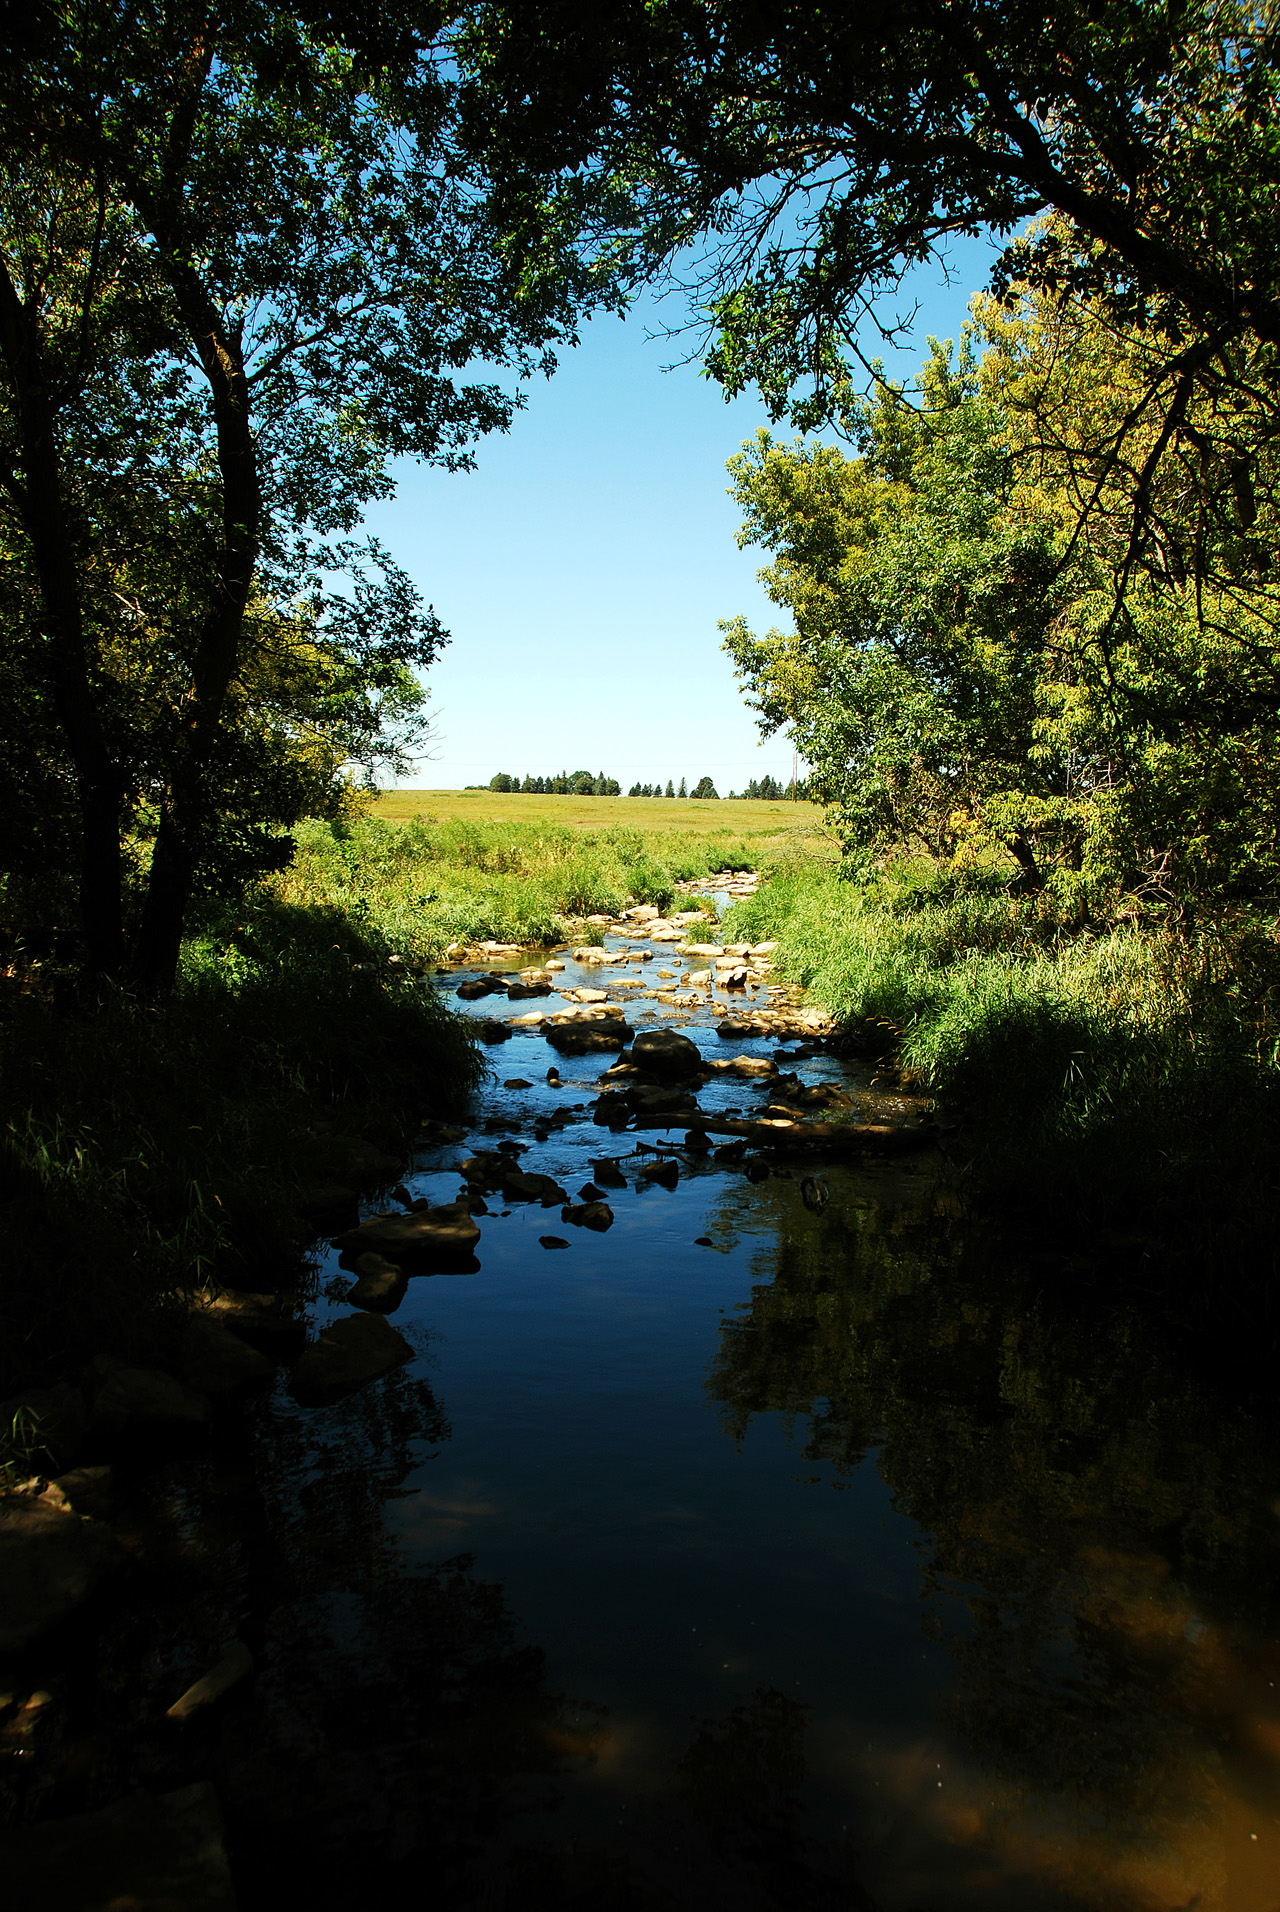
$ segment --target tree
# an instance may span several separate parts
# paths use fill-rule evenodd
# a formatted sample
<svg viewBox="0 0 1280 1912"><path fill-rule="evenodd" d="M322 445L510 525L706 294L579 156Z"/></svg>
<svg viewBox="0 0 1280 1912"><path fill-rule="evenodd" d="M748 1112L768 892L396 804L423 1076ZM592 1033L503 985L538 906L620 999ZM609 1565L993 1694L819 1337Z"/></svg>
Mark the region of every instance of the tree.
<svg viewBox="0 0 1280 1912"><path fill-rule="evenodd" d="M683 776L677 793L679 798L683 799L687 798L688 794L686 780Z"/></svg>
<svg viewBox="0 0 1280 1912"><path fill-rule="evenodd" d="M700 800L714 799L718 801L718 794L710 777L704 776L698 783L692 793L692 798Z"/></svg>
<svg viewBox="0 0 1280 1912"><path fill-rule="evenodd" d="M421 733L415 673L430 662L445 635L383 550L356 535L361 507L391 490L390 460L407 455L461 467L477 434L506 426L518 400L498 385L458 376L477 360L522 377L550 364L551 341L572 335L576 268L545 250L515 262L453 140L453 91L431 54L432 18L405 10L395 24L239 0L217 12L176 0L159 13L88 3L74 10L39 9L0 79L0 151L7 183L0 223L0 538L11 562L9 672L17 673L62 787L78 866L78 902L92 966L163 990L173 973L187 907L198 890L224 880L229 843L244 867L266 867L288 850L272 824L294 820L306 778L259 774L264 743L287 766L297 708L371 763ZM127 870L133 859L144 872L135 908ZM282 723L258 721L275 695Z"/></svg>
<svg viewBox="0 0 1280 1912"><path fill-rule="evenodd" d="M1201 396L1185 416L1186 444L1150 479L1149 522L1158 528L1164 573L1131 568L1130 476L1111 462L1114 422L1143 387L1151 341L1137 328L1116 329L1104 309L1024 291L1013 315L986 301L978 311L989 350L981 360L936 346L910 408L887 390L862 414L860 458L823 444L777 445L764 433L731 463L745 538L770 550L766 590L793 615L795 630L755 637L740 619L726 626L726 641L769 734L789 728L813 769L813 787L833 808L848 849L861 857L904 845L927 849L958 872L991 870L1011 858L1021 888L1047 891L1066 913L1215 910L1272 892L1280 873L1280 837L1273 797L1280 761L1272 712L1280 687L1280 605L1267 554L1275 546L1277 450L1260 444L1252 520L1213 513L1203 467L1227 421L1221 402Z"/></svg>
<svg viewBox="0 0 1280 1912"><path fill-rule="evenodd" d="M1142 429L1156 465L1169 449L1161 434L1232 361L1243 361L1273 431L1280 408L1280 257L1274 245L1280 154L1273 137L1280 86L1280 15L1232 0L1098 7L905 0L872 10L796 5L780 14L737 0L606 0L585 24L568 0L475 0L459 33L469 138L486 151L501 180L503 215L532 245L558 218L598 260L648 278L700 247L702 263L686 273L694 315L711 314L705 364L730 394L756 383L773 414L807 429L829 418L847 421L864 377L877 378L858 329L897 337L903 323L886 304L909 266L944 253L951 236L989 231L1005 241L993 283L1098 300L1111 322L1140 325L1159 352L1148 382L1118 424L1117 461L1131 432ZM1145 523L1145 488L1136 484L1130 500L1139 533ZM1224 496L1237 484L1229 471L1218 473Z"/></svg>
<svg viewBox="0 0 1280 1912"><path fill-rule="evenodd" d="M665 789L665 797L669 799L674 798L675 793L672 781L668 779Z"/></svg>

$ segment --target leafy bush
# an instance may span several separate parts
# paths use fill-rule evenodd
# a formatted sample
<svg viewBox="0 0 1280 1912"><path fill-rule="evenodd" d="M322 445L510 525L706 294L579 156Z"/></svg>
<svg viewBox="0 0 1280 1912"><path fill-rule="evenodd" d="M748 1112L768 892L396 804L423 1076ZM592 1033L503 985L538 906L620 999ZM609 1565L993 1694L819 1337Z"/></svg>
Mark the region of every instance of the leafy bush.
<svg viewBox="0 0 1280 1912"><path fill-rule="evenodd" d="M816 869L782 876L731 912L723 928L727 938L779 941L777 963L874 1049L895 1048L899 1065L933 1090L948 1113L961 1119L958 1153L987 1201L1061 1233L1101 1228L1132 1239L1135 1254L1158 1252L1223 1272L1248 1259L1253 1294L1275 1275L1274 1212L1280 1164L1280 1084L1275 1031L1280 959L1273 926L1246 918L1190 936L1125 927L1097 937L1057 932L1033 902L990 892L931 894L918 869L907 868L863 886Z"/></svg>

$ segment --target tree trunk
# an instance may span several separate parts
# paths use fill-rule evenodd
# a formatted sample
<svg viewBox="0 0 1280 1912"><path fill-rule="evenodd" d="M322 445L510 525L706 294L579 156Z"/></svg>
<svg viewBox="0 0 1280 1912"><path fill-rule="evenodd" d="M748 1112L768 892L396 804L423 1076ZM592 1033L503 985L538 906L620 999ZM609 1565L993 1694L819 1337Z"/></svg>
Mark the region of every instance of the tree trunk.
<svg viewBox="0 0 1280 1912"><path fill-rule="evenodd" d="M223 323L191 266L170 254L165 264L210 387L222 484L222 530L214 567L214 586L196 646L188 695L179 723L148 884L135 961L136 980L150 993L163 994L173 986L192 889L215 800L207 785L208 763L221 723L227 693L239 663L243 618L258 555L262 496L240 337Z"/></svg>
<svg viewBox="0 0 1280 1912"><path fill-rule="evenodd" d="M1016 888L1026 891L1038 891L1043 888L1043 877L1039 869L1030 837L1024 828L1018 827L1009 840L1009 847L1019 866L1020 873Z"/></svg>
<svg viewBox="0 0 1280 1912"><path fill-rule="evenodd" d="M13 493L31 548L40 594L53 704L74 770L81 823L80 907L90 969L103 975L117 974L123 955L122 920L121 777L105 740L93 679L91 642L86 636L72 539L63 489L48 371L43 361L38 331L5 267L0 262L0 345L16 401L23 482Z"/></svg>

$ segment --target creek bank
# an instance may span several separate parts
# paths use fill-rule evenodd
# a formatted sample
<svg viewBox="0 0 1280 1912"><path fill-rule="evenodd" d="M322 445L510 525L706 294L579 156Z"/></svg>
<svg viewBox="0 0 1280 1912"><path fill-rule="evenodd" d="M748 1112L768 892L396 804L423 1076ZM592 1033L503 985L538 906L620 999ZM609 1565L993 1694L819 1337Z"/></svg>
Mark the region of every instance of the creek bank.
<svg viewBox="0 0 1280 1912"><path fill-rule="evenodd" d="M241 1401L254 1408L282 1369L284 1390L303 1414L330 1409L407 1366L414 1350L387 1318L400 1307L415 1277L478 1269L482 1219L495 1196L507 1205L551 1209L572 1235L537 1236L541 1249L566 1252L604 1237L630 1209L625 1191L672 1190L684 1173L709 1168L759 1179L750 1150L846 1151L873 1146L876 1125L814 1123L799 1091L805 1086L765 1055L704 1054L683 1029L644 1025L666 992L655 961L708 964L680 1020L713 1019L742 962L716 969L717 944L684 944L684 927L656 914L626 918L621 963L610 924L596 925L607 963L582 962L620 991L637 980L616 972L647 959L651 975L621 1003L546 962L540 977L462 996L486 1010L504 994L517 1015L504 1024L505 1036L536 1034L560 1057L601 1055L609 1065L588 1086L589 1100L534 1116L534 1140L574 1123L633 1132L627 1156L590 1156L591 1180L580 1186L520 1165L528 1144L512 1140L464 1153L456 1166L463 1185L456 1202L428 1202L398 1182L405 1160L331 1132L314 1162L319 1179L306 1195L354 1279L343 1298L353 1309L307 1341L306 1305L284 1274L280 1291L234 1290L201 1299L187 1337L166 1368L135 1368L107 1354L59 1402L64 1430L84 1425L69 1441L61 1463L199 1453L212 1431L233 1426ZM742 992L751 1035L834 1067L824 1022L759 968ZM512 1112L465 1125L423 1123L418 1144L450 1150L483 1132L528 1126L518 1100L537 1072L511 1078ZM702 1092L730 1088L771 1098L794 1090L795 1111L756 1120L700 1106ZM218 1660L181 1698L212 1682L205 1704L239 1704L230 1696L249 1670L248 1647L230 1656L236 1680L223 1679ZM359 1189L392 1194L401 1206L360 1216ZM684 1136L651 1149L638 1131L682 1129ZM683 948L637 949L646 932L657 942L673 927ZM71 1493L58 1518L109 1531L81 1514ZM88 1605L110 1576L105 1570L66 1612ZM716 1042L731 1050L739 1031L722 1015ZM728 1146L711 1149L708 1136L731 1136ZM531 987L547 1008L526 1009ZM553 1091L560 1079L554 1066L545 1073ZM764 966L767 954L745 952Z"/></svg>

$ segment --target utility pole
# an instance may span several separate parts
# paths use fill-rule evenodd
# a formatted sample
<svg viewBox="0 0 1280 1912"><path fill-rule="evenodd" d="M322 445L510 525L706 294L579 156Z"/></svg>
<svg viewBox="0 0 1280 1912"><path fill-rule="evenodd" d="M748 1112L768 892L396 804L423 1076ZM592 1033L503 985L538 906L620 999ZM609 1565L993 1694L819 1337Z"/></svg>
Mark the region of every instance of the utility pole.
<svg viewBox="0 0 1280 1912"><path fill-rule="evenodd" d="M792 762L791 792L793 802L798 800L797 777L797 750L793 743Z"/></svg>

